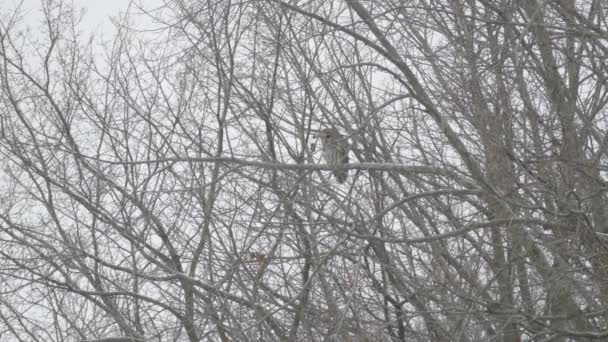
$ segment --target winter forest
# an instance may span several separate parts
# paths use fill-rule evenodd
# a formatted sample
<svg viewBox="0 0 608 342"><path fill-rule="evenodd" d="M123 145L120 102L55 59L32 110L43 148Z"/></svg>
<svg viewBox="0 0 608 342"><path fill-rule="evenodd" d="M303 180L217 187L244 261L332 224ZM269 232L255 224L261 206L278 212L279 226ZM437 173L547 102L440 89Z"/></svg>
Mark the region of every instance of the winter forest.
<svg viewBox="0 0 608 342"><path fill-rule="evenodd" d="M608 1L598 0L162 0L151 6L145 1L125 2L125 11L112 17L116 33L104 41L82 31L83 12L75 1L40 0L34 23L18 1L0 3L0 341L164 342L169 341L539 341L608 341Z"/></svg>

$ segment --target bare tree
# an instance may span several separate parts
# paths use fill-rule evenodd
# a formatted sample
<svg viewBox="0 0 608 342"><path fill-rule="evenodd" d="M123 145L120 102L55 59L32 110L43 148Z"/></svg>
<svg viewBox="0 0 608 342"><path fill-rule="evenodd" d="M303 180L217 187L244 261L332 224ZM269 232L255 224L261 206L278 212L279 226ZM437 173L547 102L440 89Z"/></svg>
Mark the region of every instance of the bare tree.
<svg viewBox="0 0 608 342"><path fill-rule="evenodd" d="M80 12L61 1L41 1L43 20L37 34L25 25L20 8L0 15L0 91L2 192L0 198L0 341L158 341L251 340L274 341L599 341L608 338L608 226L606 191L608 6L601 0L309 1L266 0L249 2L173 0L156 9L132 4L130 13L117 19L117 35L102 48L79 31ZM350 175L342 185L331 176L336 167L323 162L318 130L333 126L349 140L350 164L340 166Z"/></svg>

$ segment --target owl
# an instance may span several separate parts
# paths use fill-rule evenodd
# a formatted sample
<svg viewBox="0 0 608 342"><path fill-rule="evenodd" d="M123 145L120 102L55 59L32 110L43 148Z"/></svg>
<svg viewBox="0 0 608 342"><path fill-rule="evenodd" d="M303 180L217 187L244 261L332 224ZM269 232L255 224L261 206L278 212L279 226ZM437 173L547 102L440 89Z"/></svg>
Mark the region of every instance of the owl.
<svg viewBox="0 0 608 342"><path fill-rule="evenodd" d="M320 137L322 144L322 150L323 156L327 164L334 166L333 173L339 183L345 183L347 176L347 170L341 168L341 166L348 163L349 161L348 153L349 149L348 143L346 138L340 134L336 128L325 128L320 131Z"/></svg>

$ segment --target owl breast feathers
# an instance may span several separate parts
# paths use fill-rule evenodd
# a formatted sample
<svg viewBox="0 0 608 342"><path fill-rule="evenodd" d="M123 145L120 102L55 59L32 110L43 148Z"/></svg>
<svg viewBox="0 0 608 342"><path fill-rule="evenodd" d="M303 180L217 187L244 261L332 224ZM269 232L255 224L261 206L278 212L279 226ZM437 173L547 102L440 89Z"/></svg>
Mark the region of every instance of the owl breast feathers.
<svg viewBox="0 0 608 342"><path fill-rule="evenodd" d="M348 163L349 161L348 153L349 149L348 143L346 138L340 134L336 128L325 128L320 131L320 137L322 144L322 152L326 163L335 167L333 173L339 183L343 183L346 181L348 174L347 170L341 168L341 166Z"/></svg>

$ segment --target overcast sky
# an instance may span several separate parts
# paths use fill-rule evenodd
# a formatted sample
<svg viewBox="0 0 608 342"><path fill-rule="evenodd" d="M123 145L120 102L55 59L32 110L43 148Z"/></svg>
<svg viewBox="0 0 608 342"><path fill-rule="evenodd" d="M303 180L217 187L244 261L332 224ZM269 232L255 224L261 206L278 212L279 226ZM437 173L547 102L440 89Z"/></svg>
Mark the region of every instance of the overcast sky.
<svg viewBox="0 0 608 342"><path fill-rule="evenodd" d="M82 24L81 29L89 31L93 33L99 33L106 34L112 32L112 25L109 19L110 16L113 16L125 11L129 4L130 0L71 0L75 8L86 8L86 13ZM41 0L0 0L0 12L6 11L15 8L18 4L22 2L22 8L27 15L26 18L28 24L35 26L38 19L40 19L41 11ZM147 2L153 3L158 0L144 0Z"/></svg>

